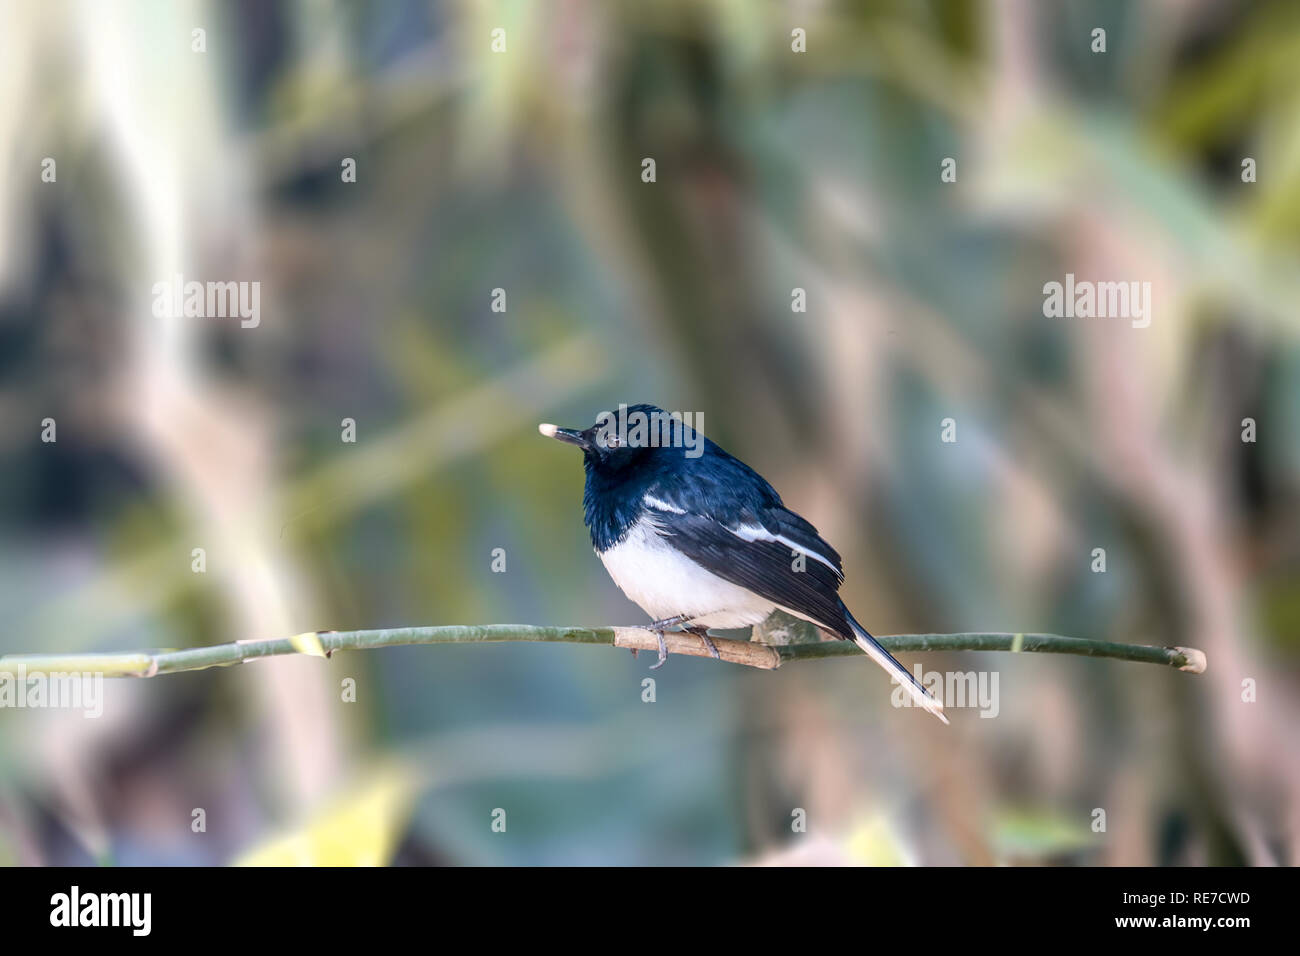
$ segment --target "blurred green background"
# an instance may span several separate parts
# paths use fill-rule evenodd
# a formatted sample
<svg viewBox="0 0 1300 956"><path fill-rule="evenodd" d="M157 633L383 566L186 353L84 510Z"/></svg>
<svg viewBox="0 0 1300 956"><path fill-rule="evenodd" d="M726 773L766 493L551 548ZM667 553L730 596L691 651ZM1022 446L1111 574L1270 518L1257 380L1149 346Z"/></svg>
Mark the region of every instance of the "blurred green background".
<svg viewBox="0 0 1300 956"><path fill-rule="evenodd" d="M579 457L536 434L538 420L584 426L625 400L702 413L706 433L759 470L845 555L845 600L874 633L1008 630L1203 648L1207 674L1064 656L925 655L928 671L998 671L998 716L957 709L952 728L889 704L889 684L866 659L802 664L769 673L674 657L642 702L648 657L582 646L407 647L106 684L105 714L0 709L0 861L219 864L231 862L1295 864L1300 844L1300 373L1300 6L1292 2L596 2L19 2L0 8L0 653L177 647L332 629L463 623L636 624L645 618L607 579L582 528ZM261 324L153 316L152 284L179 272L188 279L261 282ZM1065 277L1152 283L1153 322L1044 317L1042 286ZM57 443L40 441L44 418L57 420ZM957 422L957 443L939 441L944 418Z"/></svg>

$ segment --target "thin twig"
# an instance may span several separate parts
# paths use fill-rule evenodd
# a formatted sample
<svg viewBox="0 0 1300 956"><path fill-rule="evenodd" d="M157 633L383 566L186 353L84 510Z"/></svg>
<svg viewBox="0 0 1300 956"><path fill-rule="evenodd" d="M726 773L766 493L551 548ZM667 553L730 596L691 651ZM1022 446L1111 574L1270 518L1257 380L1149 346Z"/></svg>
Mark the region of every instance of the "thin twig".
<svg viewBox="0 0 1300 956"><path fill-rule="evenodd" d="M516 625L472 625L310 632L290 638L246 641L186 649L98 654L7 655L0 658L0 674L96 673L108 677L149 677L239 663L265 657L298 653L326 657L337 651L404 645L509 642L537 642L605 645L640 650L656 650L658 645L655 633L640 627L601 627L595 628ZM1071 654L1159 664L1198 674L1206 670L1206 655L1194 648L1136 645L1081 639L1049 634L963 633L894 635L877 638L890 652L960 651L999 651ZM713 638L722 661L772 670L788 662L846 656L863 656L854 644L843 641L781 645ZM668 653L702 657L710 655L700 638L689 634L668 632L665 636Z"/></svg>

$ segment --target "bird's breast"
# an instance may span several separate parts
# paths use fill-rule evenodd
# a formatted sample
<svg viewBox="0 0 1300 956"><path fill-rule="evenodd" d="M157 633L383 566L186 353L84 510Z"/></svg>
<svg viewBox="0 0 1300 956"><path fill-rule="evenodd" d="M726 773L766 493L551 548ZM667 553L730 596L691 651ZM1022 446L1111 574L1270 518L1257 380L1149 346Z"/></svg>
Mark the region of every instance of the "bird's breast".
<svg viewBox="0 0 1300 956"><path fill-rule="evenodd" d="M618 542L598 554L610 576L625 595L657 620L687 614L705 626L720 628L744 627L762 621L775 608L773 603L712 573L671 546L671 538L659 533L652 518L642 516Z"/></svg>

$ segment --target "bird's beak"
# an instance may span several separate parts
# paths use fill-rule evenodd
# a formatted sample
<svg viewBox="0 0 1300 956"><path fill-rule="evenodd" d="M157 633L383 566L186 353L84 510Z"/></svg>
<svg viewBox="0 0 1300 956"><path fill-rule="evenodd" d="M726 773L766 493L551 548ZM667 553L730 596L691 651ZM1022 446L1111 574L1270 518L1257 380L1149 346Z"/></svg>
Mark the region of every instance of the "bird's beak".
<svg viewBox="0 0 1300 956"><path fill-rule="evenodd" d="M581 448L585 451L590 448L590 443L581 431L568 428L563 428L544 423L537 426L540 434Z"/></svg>

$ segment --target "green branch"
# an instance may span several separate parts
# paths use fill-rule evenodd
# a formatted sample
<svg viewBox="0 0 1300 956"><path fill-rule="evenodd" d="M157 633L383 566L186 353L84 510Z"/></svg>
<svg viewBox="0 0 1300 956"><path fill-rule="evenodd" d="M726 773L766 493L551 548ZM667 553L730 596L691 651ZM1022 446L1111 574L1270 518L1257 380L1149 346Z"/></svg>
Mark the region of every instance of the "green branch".
<svg viewBox="0 0 1300 956"><path fill-rule="evenodd" d="M353 631L310 632L290 638L236 642L189 649L96 654L7 655L0 658L0 674L95 673L110 677L149 677L234 664L270 656L304 654L326 657L339 650L357 650L398 645L515 642L573 643L651 650L658 648L656 633L639 627L553 627L522 625L414 627ZM997 651L1074 654L1165 665L1196 674L1205 671L1206 656L1195 648L1147 646L1088 640L1048 634L964 633L896 635L877 638L890 652L961 651ZM846 656L862 656L856 645L843 641L778 645L713 638L723 661L772 670L788 662ZM700 638L689 634L669 632L665 635L668 652L703 657L710 655Z"/></svg>

